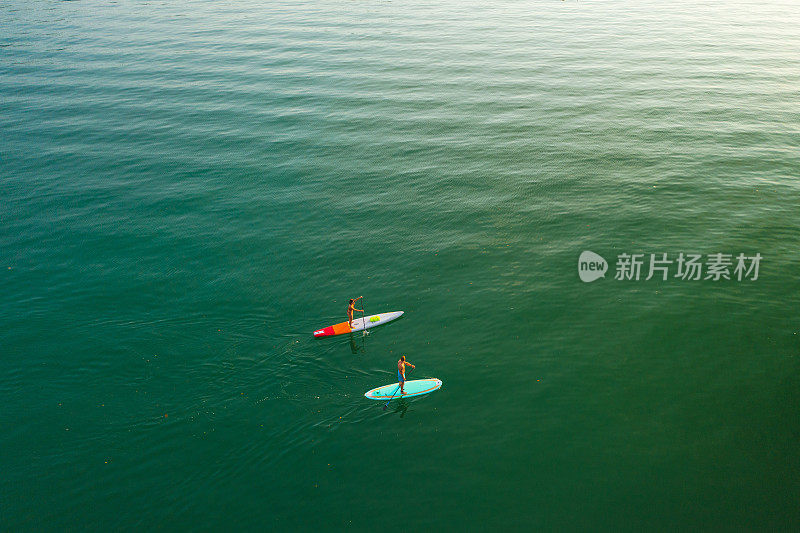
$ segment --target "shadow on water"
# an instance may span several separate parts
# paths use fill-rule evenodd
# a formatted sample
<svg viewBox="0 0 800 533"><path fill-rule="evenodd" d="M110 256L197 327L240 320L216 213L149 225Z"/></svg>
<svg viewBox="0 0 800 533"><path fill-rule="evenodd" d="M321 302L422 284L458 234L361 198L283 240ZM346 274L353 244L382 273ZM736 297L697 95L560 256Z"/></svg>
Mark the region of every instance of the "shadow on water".
<svg viewBox="0 0 800 533"><path fill-rule="evenodd" d="M349 335L350 347L352 354L356 355L359 353L366 353L366 339L369 333L368 332L364 334L360 335L355 335L351 332ZM357 338L361 339L360 343L357 342Z"/></svg>
<svg viewBox="0 0 800 533"><path fill-rule="evenodd" d="M406 398L402 398L398 400L393 410L393 413L399 413L401 419L404 417L409 406L409 402L404 399Z"/></svg>

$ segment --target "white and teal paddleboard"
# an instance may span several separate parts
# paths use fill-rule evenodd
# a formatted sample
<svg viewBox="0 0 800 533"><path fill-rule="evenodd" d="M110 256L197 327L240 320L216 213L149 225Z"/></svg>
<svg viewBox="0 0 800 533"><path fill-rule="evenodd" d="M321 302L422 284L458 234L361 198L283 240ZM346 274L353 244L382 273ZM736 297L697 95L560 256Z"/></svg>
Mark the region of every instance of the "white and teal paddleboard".
<svg viewBox="0 0 800 533"><path fill-rule="evenodd" d="M375 388L365 393L365 397L374 400L381 400L386 401L393 397L396 398L417 396L427 394L437 390L442 387L442 381L434 378L412 380L404 382L404 394L401 395L399 389L399 383L390 384Z"/></svg>

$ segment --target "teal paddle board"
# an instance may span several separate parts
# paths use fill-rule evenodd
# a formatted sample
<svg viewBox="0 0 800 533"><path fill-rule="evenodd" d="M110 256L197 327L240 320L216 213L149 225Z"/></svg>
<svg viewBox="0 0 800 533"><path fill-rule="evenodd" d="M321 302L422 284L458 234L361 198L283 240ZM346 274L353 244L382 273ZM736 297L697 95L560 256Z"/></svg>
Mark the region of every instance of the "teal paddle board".
<svg viewBox="0 0 800 533"><path fill-rule="evenodd" d="M401 395L399 389L399 383L395 383L375 388L365 393L365 397L374 400L388 400L394 396L395 399L422 395L438 390L442 385L442 381L435 378L425 379L412 380L404 382L404 394Z"/></svg>

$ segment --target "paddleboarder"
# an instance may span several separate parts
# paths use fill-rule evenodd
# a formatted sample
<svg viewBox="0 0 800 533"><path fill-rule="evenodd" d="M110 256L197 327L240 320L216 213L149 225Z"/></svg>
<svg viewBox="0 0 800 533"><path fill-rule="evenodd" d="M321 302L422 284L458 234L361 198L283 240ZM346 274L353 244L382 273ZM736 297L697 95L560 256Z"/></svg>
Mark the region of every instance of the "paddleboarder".
<svg viewBox="0 0 800 533"><path fill-rule="evenodd" d="M358 298L349 300L349 304L347 312L348 320L348 324L352 330L353 313L356 311L364 313L364 309L355 309L355 302L363 298L363 296L359 296Z"/></svg>
<svg viewBox="0 0 800 533"><path fill-rule="evenodd" d="M397 368L398 378L400 389L401 395L405 393L403 388L405 380L405 367L409 366L414 370L415 366L409 362L406 363L405 356L401 356L397 364Z"/></svg>

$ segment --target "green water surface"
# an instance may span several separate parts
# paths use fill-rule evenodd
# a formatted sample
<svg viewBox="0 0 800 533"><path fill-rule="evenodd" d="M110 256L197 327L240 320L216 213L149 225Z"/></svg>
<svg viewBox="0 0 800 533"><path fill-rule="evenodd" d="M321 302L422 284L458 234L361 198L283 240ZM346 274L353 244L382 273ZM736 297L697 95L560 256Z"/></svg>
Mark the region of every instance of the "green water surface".
<svg viewBox="0 0 800 533"><path fill-rule="evenodd" d="M356 1L186 2L1 0L0 16L0 530L507 531L796 531L800 522L800 99L800 4L794 2ZM622 254L762 254L758 280L614 280L616 258ZM363 294L367 314L403 309L405 317L363 336L314 339L311 331L344 320L347 299ZM442 379L444 387L428 396L393 402L387 411L362 395L394 380L400 354L417 366L410 377ZM609 262L607 277L585 284L578 277L578 256L588 249Z"/></svg>

